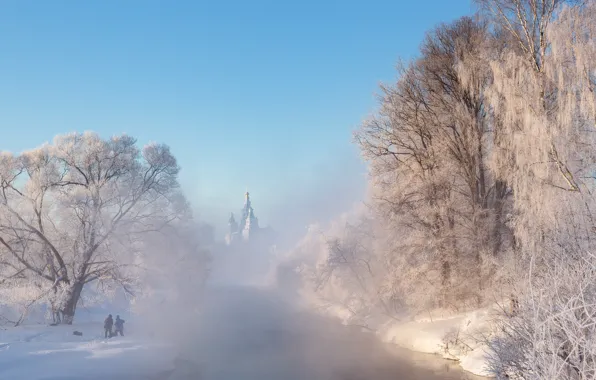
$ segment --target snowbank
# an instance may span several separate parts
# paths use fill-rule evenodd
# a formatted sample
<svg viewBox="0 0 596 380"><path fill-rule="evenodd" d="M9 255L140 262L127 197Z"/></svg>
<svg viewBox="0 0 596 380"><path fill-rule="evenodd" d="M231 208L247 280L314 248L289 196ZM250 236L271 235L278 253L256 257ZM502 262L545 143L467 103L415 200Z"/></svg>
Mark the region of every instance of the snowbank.
<svg viewBox="0 0 596 380"><path fill-rule="evenodd" d="M493 308L487 308L452 316L433 318L420 318L408 323L388 323L378 330L378 334L383 341L395 344L404 348L419 352L437 354L447 359L458 360L463 369L476 375L487 377L491 376L486 367L486 356L487 348L481 339L491 333L491 323L493 312Z"/></svg>
<svg viewBox="0 0 596 380"><path fill-rule="evenodd" d="M321 312L336 319L347 327L353 326L360 331L374 332L380 340L414 352L438 355L446 359L457 361L462 369L472 374L482 377L493 377L487 370L488 359L487 354L488 348L485 343L494 333L494 322L501 314L501 308L496 304L493 306L458 314L445 311L435 311L425 317L420 316L409 322L397 322L378 315L376 319L369 316L365 322L359 322L353 319L353 314L347 309L337 305L328 306ZM307 300L303 299L303 307L313 308L312 304Z"/></svg>

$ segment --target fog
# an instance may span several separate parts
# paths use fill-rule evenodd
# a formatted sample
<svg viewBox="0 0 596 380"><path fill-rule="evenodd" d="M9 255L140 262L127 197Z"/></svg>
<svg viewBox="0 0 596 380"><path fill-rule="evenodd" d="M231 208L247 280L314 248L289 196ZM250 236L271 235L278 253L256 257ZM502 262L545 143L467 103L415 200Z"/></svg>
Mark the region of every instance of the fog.
<svg viewBox="0 0 596 380"><path fill-rule="evenodd" d="M395 349L391 350L376 341L372 335L350 330L334 322L292 306L273 289L230 285L210 288L205 299L205 308L196 325L196 340L186 346L186 351L178 361L177 371L164 378L175 379L194 379L198 375L202 379L234 379L253 380L286 379L290 380L323 379L351 380L366 379L453 379L472 378L460 373L455 364L425 355L418 355Z"/></svg>
<svg viewBox="0 0 596 380"><path fill-rule="evenodd" d="M258 246L243 246L233 249L218 244L214 248L210 274L203 293L193 288L178 287L183 292L157 305L152 318L144 318L152 329L152 334L172 345L176 357L174 370L156 374L155 379L219 379L224 380L323 379L327 380L392 379L470 379L475 378L462 372L455 363L424 354L416 354L380 343L374 335L343 326L339 322L325 317L303 307L293 293L286 288L283 292L276 286L275 267L277 263L273 253ZM187 281L182 277L177 277L171 281Z"/></svg>
<svg viewBox="0 0 596 380"><path fill-rule="evenodd" d="M188 184L185 188L189 197L195 206L195 214L212 224L215 230L216 238L222 239L228 229L228 221L231 211L237 216L243 204L244 191L250 191L256 215L261 226L269 226L276 231L280 239L275 243L280 247L289 247L304 235L306 226L314 222L327 222L352 206L354 202L361 202L365 196L367 172L366 165L361 159L356 147L350 144L350 133L340 137L349 148L330 158L311 167L304 173L295 173L288 171L284 176L276 177L275 173L267 172L267 167L258 167L230 175L235 177L230 183L213 181L206 177L203 182L195 183L197 178L185 179Z"/></svg>
<svg viewBox="0 0 596 380"><path fill-rule="evenodd" d="M372 334L341 325L339 321L323 316L302 303L298 295L299 279L293 272L292 263L285 260L289 251L305 233L309 223L319 222L324 224L358 205L364 194L364 184L354 185L355 173L349 183L342 182L339 176L328 176L317 191L299 192L288 197L288 205L273 213L260 206L258 194L251 198L256 217L274 221L275 238L227 245L222 242L224 235L222 228L216 228L215 243L208 247L211 255L207 280L203 288L199 287L201 273L190 273L184 264L172 267L165 277L166 291L148 299L149 306L142 317L145 332L171 345L176 367L173 371L156 374L155 379L216 379L227 380L320 379L324 380L395 379L470 379L475 377L463 373L456 364L433 356L409 352L382 343ZM228 208L237 215L242 206L243 199L239 195L239 201Z"/></svg>

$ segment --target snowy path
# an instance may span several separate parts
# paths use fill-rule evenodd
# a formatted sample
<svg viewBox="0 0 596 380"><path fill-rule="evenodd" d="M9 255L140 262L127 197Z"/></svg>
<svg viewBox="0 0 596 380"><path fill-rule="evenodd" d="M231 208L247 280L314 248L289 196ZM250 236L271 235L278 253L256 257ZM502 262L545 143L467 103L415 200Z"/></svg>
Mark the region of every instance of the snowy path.
<svg viewBox="0 0 596 380"><path fill-rule="evenodd" d="M101 324L93 323L54 327L30 326L0 330L0 380L196 380L397 380L474 379L471 375L464 374L454 363L438 358L382 345L370 334L354 331L314 315L293 310L277 296L262 290L238 287L210 289L202 317L191 325L181 326L175 337L183 337L178 348L185 354L177 356L175 348L139 338L133 331L127 336L106 340L101 337ZM82 337L71 335L74 329L84 332Z"/></svg>

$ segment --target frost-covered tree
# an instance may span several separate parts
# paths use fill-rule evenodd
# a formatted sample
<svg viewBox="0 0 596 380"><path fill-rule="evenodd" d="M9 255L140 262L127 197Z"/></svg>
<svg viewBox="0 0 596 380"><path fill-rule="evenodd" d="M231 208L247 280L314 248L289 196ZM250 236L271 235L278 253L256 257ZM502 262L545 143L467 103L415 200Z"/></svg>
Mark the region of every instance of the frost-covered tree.
<svg viewBox="0 0 596 380"><path fill-rule="evenodd" d="M297 267L303 281L311 285L306 296L351 321L371 321L380 316L396 317L395 304L415 312L422 308L475 307L512 295L512 308L506 308L498 321L498 331L487 341L492 350L490 366L497 377L524 379L587 379L596 376L596 276L595 213L596 133L596 1L532 0L479 0L484 16L478 20L465 18L433 30L423 42L419 58L400 68L400 76L394 85L383 87L380 110L357 131L356 140L370 165L370 210L349 223L343 222L320 234L310 233L294 252L292 262Z"/></svg>
<svg viewBox="0 0 596 380"><path fill-rule="evenodd" d="M495 24L508 35L508 48L498 52L487 50L493 79L486 91L486 98L498 122L494 125L500 137L490 160L497 177L507 180L515 194L517 236L523 246L533 251L533 243L557 233L556 225L561 219L560 211L566 212L570 202L584 205L568 214L588 217L585 201L576 201L593 188L594 155L592 130L594 121L594 53L592 27L585 17L593 6L591 2L571 8L560 7L570 2L559 0L538 1L524 0L487 0L481 2ZM582 17L577 20L568 19L571 12L576 12Z"/></svg>
<svg viewBox="0 0 596 380"><path fill-rule="evenodd" d="M403 267L396 268L411 285L428 290L428 300L436 300L443 306L453 306L458 298L483 302L476 291L487 287L498 262L498 253L510 239L504 216L505 201L510 194L505 182L497 178L489 171L488 162L494 138L484 92L491 79L483 49L489 36L486 27L470 18L463 18L450 25L443 25L428 34L422 45L420 58L401 68L399 79L395 85L383 88L381 107L377 114L363 125L356 137L365 157L370 160L374 205L395 230L408 231L406 238L396 242L393 251L395 256L406 256Z"/></svg>
<svg viewBox="0 0 596 380"><path fill-rule="evenodd" d="M278 267L278 285L287 288L298 288L301 297L319 310L340 318L344 323L373 326L380 320L398 318L404 311L401 301L402 292L392 286L388 262L391 257L384 255L383 247L384 239L383 231L365 207L361 206L339 217L327 227L311 225L308 232L292 251L283 259Z"/></svg>
<svg viewBox="0 0 596 380"><path fill-rule="evenodd" d="M496 375L527 379L576 379L593 378L595 373L593 326L596 322L594 310L594 220L595 202L594 195L596 108L596 6L595 2L508 0L487 0L481 2L495 28L504 38L506 49L498 53L486 49L493 79L486 91L487 101L497 121L495 127L500 135L491 159L491 165L496 175L510 183L514 194L514 228L520 254L519 265L528 271L520 283L520 308L517 314L503 318L503 335L492 342L495 355L491 364Z"/></svg>
<svg viewBox="0 0 596 380"><path fill-rule="evenodd" d="M17 155L0 151L0 252L3 287L38 289L30 298L45 297L64 323L71 323L84 288L91 285L112 288L117 286L132 294L140 278L144 255L143 239L150 234L155 235L176 221L189 218L189 207L178 189L177 176L179 169L175 159L166 145L150 144L139 150L133 137L123 135L104 140L94 133L86 132L57 136L52 143Z"/></svg>

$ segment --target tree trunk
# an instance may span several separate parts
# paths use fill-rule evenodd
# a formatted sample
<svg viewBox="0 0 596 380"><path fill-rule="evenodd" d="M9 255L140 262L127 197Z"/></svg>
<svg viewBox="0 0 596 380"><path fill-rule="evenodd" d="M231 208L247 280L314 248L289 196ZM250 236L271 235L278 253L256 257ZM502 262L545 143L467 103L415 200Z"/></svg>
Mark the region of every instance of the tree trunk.
<svg viewBox="0 0 596 380"><path fill-rule="evenodd" d="M72 285L66 300L65 300L61 311L63 316L62 321L63 324L72 324L74 317L77 305L81 295L84 285L83 281L77 281Z"/></svg>
<svg viewBox="0 0 596 380"><path fill-rule="evenodd" d="M445 288L449 285L450 281L451 273L451 267L449 261L446 259L444 259L441 265L441 284L443 288Z"/></svg>
<svg viewBox="0 0 596 380"><path fill-rule="evenodd" d="M495 192L494 211L494 215L492 237L492 241L493 245L492 249L493 255L497 255L501 249L502 241L502 236L501 232L504 224L503 221L503 212L504 200L506 192L506 186L505 182L498 180L495 184Z"/></svg>
<svg viewBox="0 0 596 380"><path fill-rule="evenodd" d="M478 179L478 187L479 189L478 200L483 210L487 208L487 203L488 201L486 191L486 173L484 161L484 157L482 141L483 134L482 129L478 128L477 137L477 142L478 146L477 153Z"/></svg>

